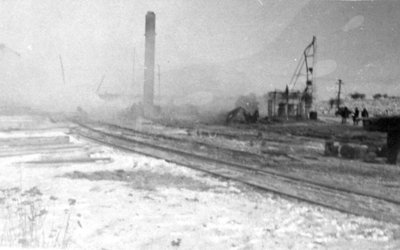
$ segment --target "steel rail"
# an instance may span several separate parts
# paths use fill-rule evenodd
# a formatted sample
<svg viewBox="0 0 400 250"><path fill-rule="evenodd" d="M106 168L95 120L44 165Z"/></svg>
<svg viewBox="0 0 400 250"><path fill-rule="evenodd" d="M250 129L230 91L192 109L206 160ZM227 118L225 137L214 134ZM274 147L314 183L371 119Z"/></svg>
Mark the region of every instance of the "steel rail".
<svg viewBox="0 0 400 250"><path fill-rule="evenodd" d="M76 133L90 140L94 141L124 150L162 159L215 175L235 180L263 189L310 203L353 214L365 216L386 221L400 223L400 202L395 200L338 187L334 187L321 183L285 175L278 173L259 169L240 164L212 158L202 155L193 154L177 149L173 149L156 144L136 140L96 129L78 122L79 128L75 129ZM334 201L338 198L340 202Z"/></svg>
<svg viewBox="0 0 400 250"><path fill-rule="evenodd" d="M217 151L226 151L233 154L240 154L246 158L258 158L256 163L248 161L245 165L239 163L213 158L215 161L226 164L230 164L233 166L255 172L268 175L272 174L297 181L301 181L315 185L319 185L324 187L344 192L350 192L356 194L380 199L400 205L400 200L392 199L375 194L359 190L351 189L345 187L341 187L325 182L307 179L280 171L276 170L265 165L260 165L260 162L264 157L258 154L254 153L221 147L202 142L197 142L183 138L179 138L158 134L154 134L147 132L141 131L112 124L99 122L94 123L100 126L104 125L133 133L137 135L142 135L154 138L161 138L167 140L171 140L176 142L193 143L197 144L201 146L211 148ZM174 150L171 148L137 140L130 137L126 137L126 135L119 135L108 133L108 135L117 136L124 139L131 140L145 144L147 146L154 146L161 150ZM189 152L184 148L175 147L176 152L180 152L188 155L205 156L202 154L198 154ZM93 128L84 123L78 121L74 121L77 125L106 134L107 132Z"/></svg>

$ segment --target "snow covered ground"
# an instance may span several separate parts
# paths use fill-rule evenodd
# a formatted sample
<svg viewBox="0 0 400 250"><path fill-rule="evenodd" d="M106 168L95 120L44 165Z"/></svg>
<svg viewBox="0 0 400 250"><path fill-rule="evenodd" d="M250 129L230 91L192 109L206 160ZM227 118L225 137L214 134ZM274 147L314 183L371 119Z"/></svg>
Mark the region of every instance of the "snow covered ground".
<svg viewBox="0 0 400 250"><path fill-rule="evenodd" d="M44 211L42 215L38 215L34 225L28 221L25 225L26 235L37 241L37 247L104 250L119 249L400 249L400 230L399 226L345 214L281 197L254 189L236 182L220 179L180 166L156 159L118 151L108 147L95 145L78 138L71 138L72 143L81 147L77 154L92 157L110 157L112 161L35 164L28 162L42 158L41 154L29 154L24 156L0 158L0 241L4 248L18 247L18 244L8 245L17 237L7 232L12 226L21 229L20 220L22 216L17 210L27 209L28 214L33 205L35 211ZM9 133L9 137L38 135L45 136L66 135L63 131L44 131ZM62 156L65 152L55 152L53 157ZM1 133L1 138L7 138L7 133Z"/></svg>

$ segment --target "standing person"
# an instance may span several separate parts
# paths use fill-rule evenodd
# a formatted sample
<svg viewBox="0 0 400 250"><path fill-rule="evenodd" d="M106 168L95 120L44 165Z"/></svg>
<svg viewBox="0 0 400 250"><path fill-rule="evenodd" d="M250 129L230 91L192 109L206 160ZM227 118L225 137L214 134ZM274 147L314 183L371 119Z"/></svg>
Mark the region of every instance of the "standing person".
<svg viewBox="0 0 400 250"><path fill-rule="evenodd" d="M348 117L349 119L350 115L352 112L345 106L344 110L345 122L346 124Z"/></svg>
<svg viewBox="0 0 400 250"><path fill-rule="evenodd" d="M359 113L360 113L357 107L356 107L354 111L353 118L353 125L358 125L359 117Z"/></svg>
<svg viewBox="0 0 400 250"><path fill-rule="evenodd" d="M362 118L368 118L369 116L369 114L366 108L364 108L361 113Z"/></svg>
<svg viewBox="0 0 400 250"><path fill-rule="evenodd" d="M369 116L369 114L366 108L364 107L361 113L361 114L363 121L362 119L363 125L364 127L365 125L365 121Z"/></svg>
<svg viewBox="0 0 400 250"><path fill-rule="evenodd" d="M346 106L343 108L339 108L339 111L338 109L337 114L339 114L342 118L342 124L346 124L347 120L348 117L349 119L349 115L352 113Z"/></svg>

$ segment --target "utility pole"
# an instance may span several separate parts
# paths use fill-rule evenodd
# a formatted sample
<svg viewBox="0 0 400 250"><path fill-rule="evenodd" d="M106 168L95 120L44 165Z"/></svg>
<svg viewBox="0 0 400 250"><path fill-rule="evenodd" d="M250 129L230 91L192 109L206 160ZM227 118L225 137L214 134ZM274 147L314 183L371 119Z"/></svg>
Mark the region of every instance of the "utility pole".
<svg viewBox="0 0 400 250"><path fill-rule="evenodd" d="M105 78L105 75L103 75L100 81L96 90L96 93L99 94L100 89Z"/></svg>
<svg viewBox="0 0 400 250"><path fill-rule="evenodd" d="M133 67L132 71L133 69L132 75L133 73L133 84L134 86L136 81L135 70L136 54L136 48L134 48L133 55Z"/></svg>
<svg viewBox="0 0 400 250"><path fill-rule="evenodd" d="M62 73L63 84L65 85L66 84L65 77L64 68L62 59L61 55L59 55L59 59Z"/></svg>
<svg viewBox="0 0 400 250"><path fill-rule="evenodd" d="M337 109L339 109L340 103L341 87L343 83L341 79L338 79L338 84L337 82L338 86L338 90L337 103Z"/></svg>

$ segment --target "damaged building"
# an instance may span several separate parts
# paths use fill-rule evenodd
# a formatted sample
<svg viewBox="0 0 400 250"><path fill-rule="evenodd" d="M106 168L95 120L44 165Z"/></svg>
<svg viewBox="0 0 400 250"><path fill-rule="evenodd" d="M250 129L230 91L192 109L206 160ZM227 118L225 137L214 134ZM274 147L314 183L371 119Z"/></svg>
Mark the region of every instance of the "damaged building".
<svg viewBox="0 0 400 250"><path fill-rule="evenodd" d="M307 112L305 106L306 108L306 99L301 91L290 92L286 91L279 91L275 90L275 91L270 92L265 96L267 100L268 116L269 117L306 117Z"/></svg>

